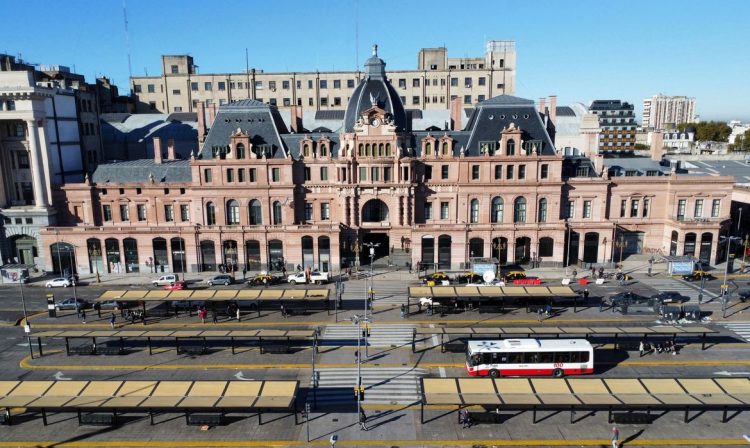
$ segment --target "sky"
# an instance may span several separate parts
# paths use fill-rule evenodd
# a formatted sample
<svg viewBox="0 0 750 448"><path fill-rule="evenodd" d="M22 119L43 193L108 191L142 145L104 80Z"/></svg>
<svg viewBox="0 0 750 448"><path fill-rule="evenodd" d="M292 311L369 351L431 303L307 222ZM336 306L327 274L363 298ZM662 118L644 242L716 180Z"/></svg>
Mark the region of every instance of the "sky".
<svg viewBox="0 0 750 448"><path fill-rule="evenodd" d="M697 112L703 121L737 119L750 122L750 58L748 54L750 1L742 0L657 0L618 2L595 0L517 0L509 1L377 0L285 1L66 0L65 6L28 7L28 0L0 0L0 8L7 19L0 28L0 52L17 55L32 63L67 65L93 82L94 76L105 74L128 93L128 51L133 75L161 75L161 54L192 54L200 73L244 71L247 47L250 67L270 71L353 70L368 57L374 42L389 69L416 69L419 48L445 46L450 57L482 57L486 40L515 40L517 54L516 95L531 99L557 94L559 105L601 99L619 99L634 103L640 117L643 99L658 94L695 96ZM127 6L128 34L125 30L123 5Z"/></svg>

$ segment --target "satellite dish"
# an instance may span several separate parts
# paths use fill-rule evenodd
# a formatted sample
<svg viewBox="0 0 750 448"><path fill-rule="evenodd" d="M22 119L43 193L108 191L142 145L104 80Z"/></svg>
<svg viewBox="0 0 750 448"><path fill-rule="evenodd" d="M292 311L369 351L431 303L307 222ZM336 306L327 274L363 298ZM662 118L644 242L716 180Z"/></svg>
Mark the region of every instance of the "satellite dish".
<svg viewBox="0 0 750 448"><path fill-rule="evenodd" d="M487 283L491 283L495 278L495 274L491 271L486 271L483 275L483 280Z"/></svg>

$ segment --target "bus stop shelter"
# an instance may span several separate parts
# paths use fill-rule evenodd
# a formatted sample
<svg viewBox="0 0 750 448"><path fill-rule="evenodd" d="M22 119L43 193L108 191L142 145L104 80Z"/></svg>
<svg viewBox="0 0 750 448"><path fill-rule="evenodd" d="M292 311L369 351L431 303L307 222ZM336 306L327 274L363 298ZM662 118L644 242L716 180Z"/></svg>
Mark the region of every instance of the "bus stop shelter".
<svg viewBox="0 0 750 448"><path fill-rule="evenodd" d="M723 411L722 422L726 422L728 411L742 412L750 409L750 378L717 378L713 379L671 378L620 378L616 379L584 378L422 378L421 422L425 424L424 409L432 405L453 406L458 410L469 407L480 408L485 412L518 411L532 411L534 415L533 422L537 424L536 411L570 411L570 422L575 424L574 411L608 411L608 422L613 422L613 412L652 411L684 411L684 421L688 423L690 412Z"/></svg>
<svg viewBox="0 0 750 448"><path fill-rule="evenodd" d="M431 298L434 302L447 303L463 302L470 307L482 305L497 305L504 307L507 300L521 300L527 303L534 302L548 302L554 299L573 299L575 307L579 297L578 293L568 286L470 286L421 286L408 288L407 307L412 299L418 300L423 297Z"/></svg>

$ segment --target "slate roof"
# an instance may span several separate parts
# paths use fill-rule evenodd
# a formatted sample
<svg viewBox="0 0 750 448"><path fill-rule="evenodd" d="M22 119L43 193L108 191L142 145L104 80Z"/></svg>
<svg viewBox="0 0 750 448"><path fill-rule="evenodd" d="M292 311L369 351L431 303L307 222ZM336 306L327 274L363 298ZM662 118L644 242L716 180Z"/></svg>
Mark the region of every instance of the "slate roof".
<svg viewBox="0 0 750 448"><path fill-rule="evenodd" d="M576 115L572 108L568 106L557 106L556 109L556 113L558 117L567 116L573 117L576 116Z"/></svg>
<svg viewBox="0 0 750 448"><path fill-rule="evenodd" d="M294 160L299 160L300 156L300 151L299 142L307 137L315 141L325 136L330 140L330 149L331 156L335 158L338 157L340 146L340 141L339 134L331 133L317 133L312 132L308 133L286 134L280 136L289 149L291 155Z"/></svg>
<svg viewBox="0 0 750 448"><path fill-rule="evenodd" d="M192 181L191 171L188 160L165 160L160 164L156 164L153 160L147 159L108 163L99 164L91 177L91 181L96 184L113 183L145 183L150 182L150 177L153 173L154 183L188 183Z"/></svg>
<svg viewBox="0 0 750 448"><path fill-rule="evenodd" d="M635 171L637 176L645 176L650 171L656 171L658 175L668 175L671 171L669 164L664 164L646 157L613 157L603 159L604 166L607 167L610 176L625 176L625 171Z"/></svg>
<svg viewBox="0 0 750 448"><path fill-rule="evenodd" d="M271 144L271 158L285 158L285 149L280 135L289 133L276 107L251 99L246 99L221 106L213 123L200 152L200 157L206 159L212 158L212 146L228 146L231 134L239 129L251 136L252 145Z"/></svg>
<svg viewBox="0 0 750 448"><path fill-rule="evenodd" d="M319 110L315 112L315 120L344 120L345 110Z"/></svg>

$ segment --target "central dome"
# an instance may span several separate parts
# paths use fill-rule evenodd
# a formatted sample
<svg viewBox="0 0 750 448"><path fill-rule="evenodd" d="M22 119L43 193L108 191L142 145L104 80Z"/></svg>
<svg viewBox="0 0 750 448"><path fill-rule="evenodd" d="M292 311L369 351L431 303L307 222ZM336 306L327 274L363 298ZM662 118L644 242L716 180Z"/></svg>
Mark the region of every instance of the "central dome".
<svg viewBox="0 0 750 448"><path fill-rule="evenodd" d="M347 106L344 117L344 126L345 132L352 132L356 122L363 112L376 105L392 115L397 131L402 131L406 129L406 114L398 94L388 81L385 72L385 62L377 56L377 45L373 45L373 55L365 63L365 76L355 89Z"/></svg>

